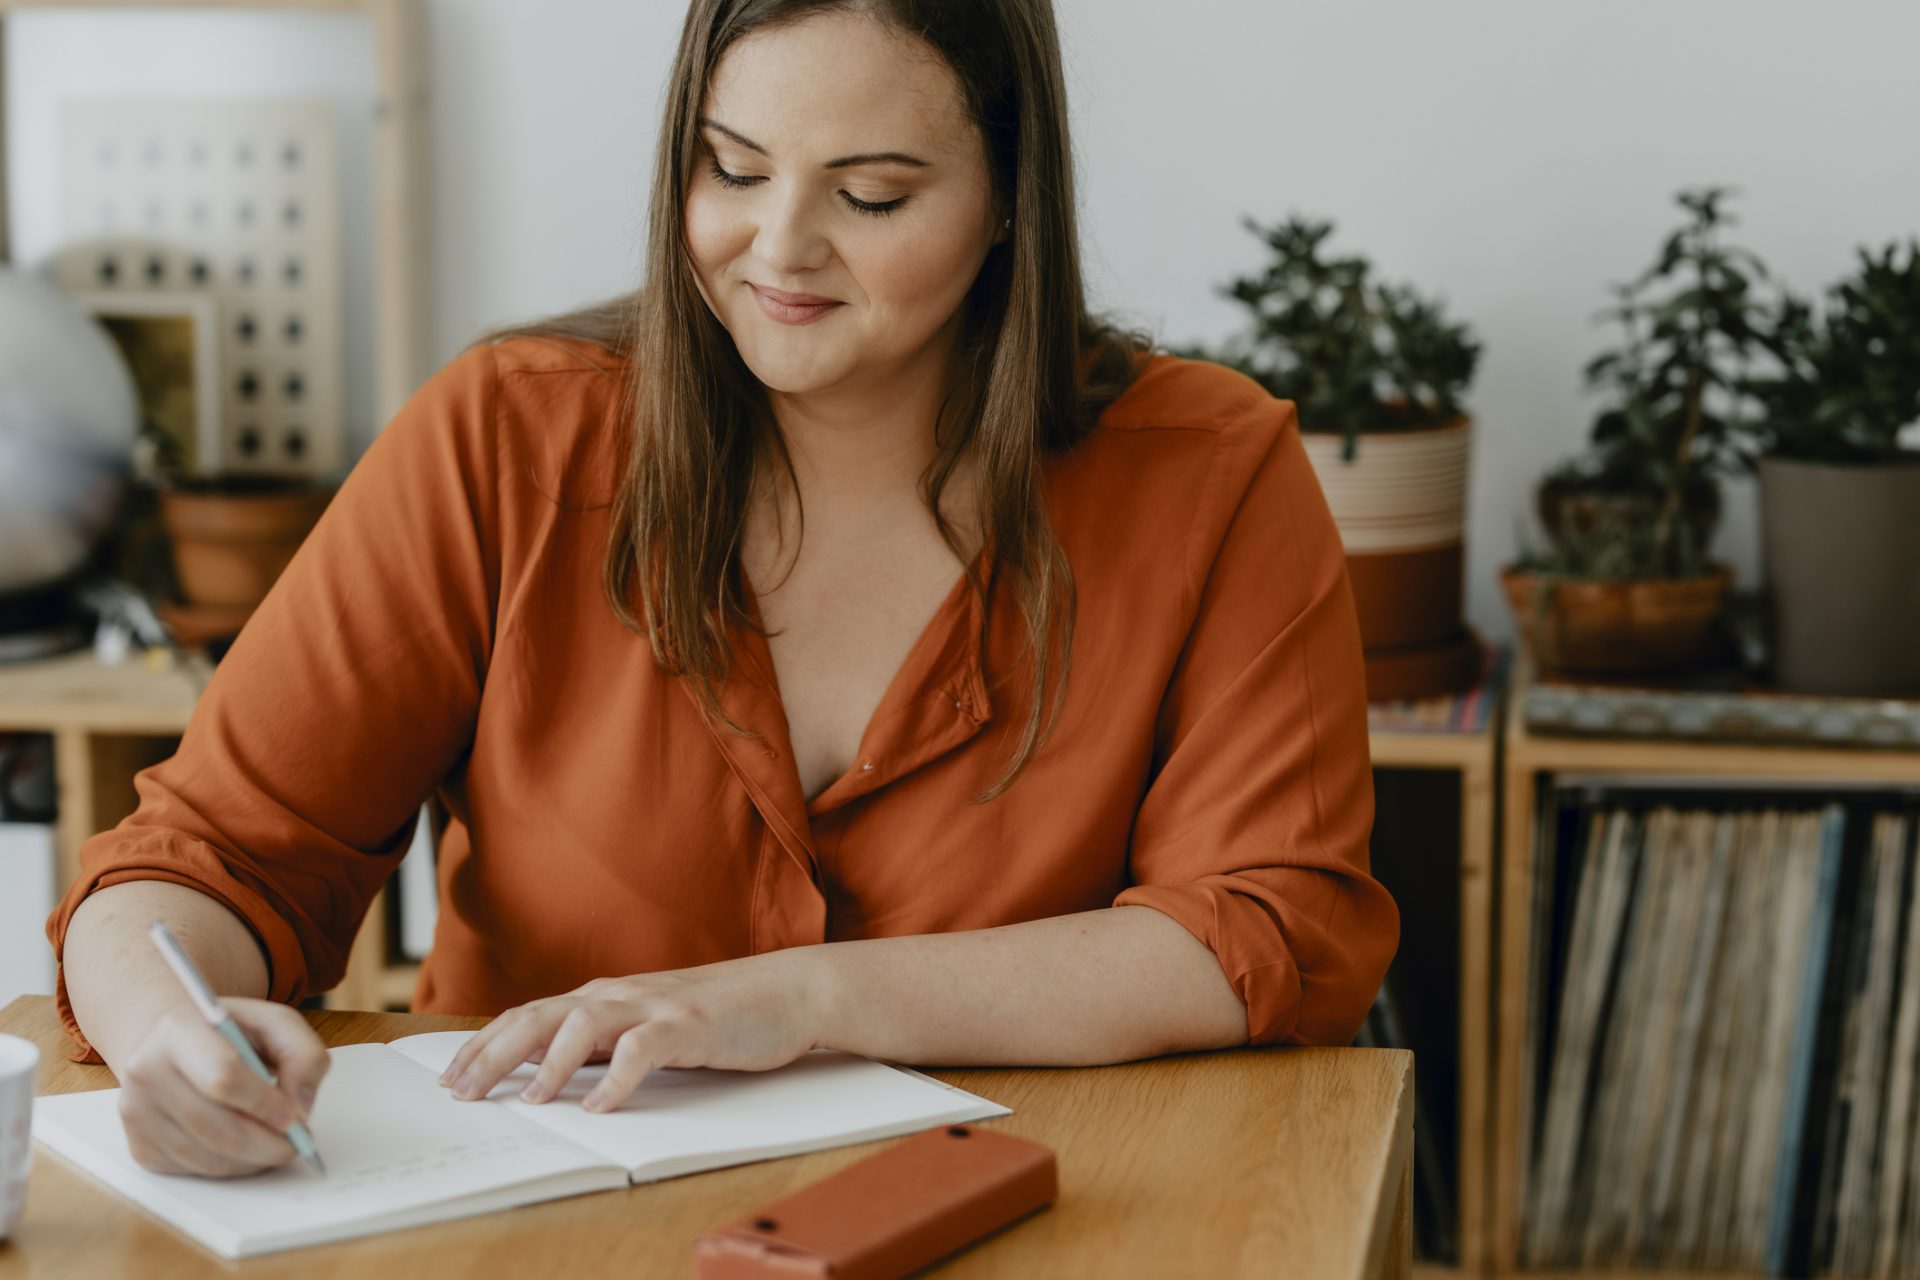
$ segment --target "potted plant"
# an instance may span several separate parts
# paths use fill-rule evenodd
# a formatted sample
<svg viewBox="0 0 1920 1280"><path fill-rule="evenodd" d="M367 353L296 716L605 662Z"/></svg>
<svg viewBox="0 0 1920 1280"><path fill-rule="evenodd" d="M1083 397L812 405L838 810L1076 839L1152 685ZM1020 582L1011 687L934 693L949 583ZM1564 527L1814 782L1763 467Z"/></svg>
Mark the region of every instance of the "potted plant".
<svg viewBox="0 0 1920 1280"><path fill-rule="evenodd" d="M1777 367L1748 385L1760 408L1749 429L1760 486L1762 541L1769 587L1774 679L1783 688L1811 693L1877 697L1920 697L1920 449L1902 446L1902 429L1920 420L1920 241L1908 241L1903 263L1895 242L1876 255L1862 246L1854 273L1829 287L1821 313L1800 299L1783 298L1761 336Z"/></svg>
<svg viewBox="0 0 1920 1280"><path fill-rule="evenodd" d="M1296 216L1269 228L1244 218L1244 226L1264 242L1273 256L1262 272L1236 279L1218 291L1251 311L1251 325L1216 351L1192 348L1176 352L1232 366L1298 407L1305 445L1343 539L1367 660L1368 695L1376 701L1449 693L1472 684L1480 672L1480 645L1461 620L1461 606L1471 422L1462 405L1481 349L1466 327L1448 323L1437 304L1423 300L1410 289L1372 281L1365 258L1328 256L1323 248L1333 224Z"/></svg>
<svg viewBox="0 0 1920 1280"><path fill-rule="evenodd" d="M144 419L135 446L133 471L138 485L156 495L159 517L171 549L171 565L182 600L162 602L156 610L181 643L192 646L235 635L287 565L331 499L333 487L308 476L290 473L194 472L186 468L179 442Z"/></svg>
<svg viewBox="0 0 1920 1280"><path fill-rule="evenodd" d="M1622 325L1622 344L1588 362L1584 382L1609 398L1591 426L1588 449L1542 478L1537 505L1549 539L1544 549L1524 546L1519 560L1502 571L1502 585L1522 634L1542 669L1639 674L1696 668L1718 659L1725 641L1720 621L1734 574L1709 556L1724 476L1738 466L1738 424L1765 306L1755 298L1754 281L1767 279L1766 269L1752 253L1721 243L1727 187L1685 189L1677 197L1690 219L1667 238L1655 262L1634 281L1613 287L1618 303L1599 314Z"/></svg>

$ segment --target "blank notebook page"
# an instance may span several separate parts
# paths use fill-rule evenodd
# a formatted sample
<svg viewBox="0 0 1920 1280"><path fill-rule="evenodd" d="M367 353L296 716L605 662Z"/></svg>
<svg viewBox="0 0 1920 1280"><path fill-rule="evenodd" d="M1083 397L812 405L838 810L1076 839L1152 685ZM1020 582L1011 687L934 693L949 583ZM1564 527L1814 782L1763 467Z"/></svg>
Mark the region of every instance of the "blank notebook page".
<svg viewBox="0 0 1920 1280"><path fill-rule="evenodd" d="M727 1154L760 1158L887 1136L941 1124L1010 1114L1009 1109L917 1073L839 1051L813 1050L778 1070L765 1072L662 1068L651 1071L618 1110L607 1113L586 1112L579 1102L604 1073L604 1066L584 1066L552 1101L534 1106L514 1097L539 1068L525 1064L496 1085L489 1097L631 1171L641 1181L727 1162ZM471 1032L441 1032L404 1037L389 1046L428 1067L421 1075L433 1082Z"/></svg>

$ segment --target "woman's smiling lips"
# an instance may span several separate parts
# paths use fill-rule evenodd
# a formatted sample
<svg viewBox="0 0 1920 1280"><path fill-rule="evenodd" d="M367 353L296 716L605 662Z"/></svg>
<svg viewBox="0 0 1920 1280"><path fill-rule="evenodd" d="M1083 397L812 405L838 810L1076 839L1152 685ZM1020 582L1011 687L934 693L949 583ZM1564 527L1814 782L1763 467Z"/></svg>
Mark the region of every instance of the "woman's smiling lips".
<svg viewBox="0 0 1920 1280"><path fill-rule="evenodd" d="M842 304L837 300L827 299L812 295L786 293L750 284L760 308L770 319L787 324L807 324L821 318Z"/></svg>

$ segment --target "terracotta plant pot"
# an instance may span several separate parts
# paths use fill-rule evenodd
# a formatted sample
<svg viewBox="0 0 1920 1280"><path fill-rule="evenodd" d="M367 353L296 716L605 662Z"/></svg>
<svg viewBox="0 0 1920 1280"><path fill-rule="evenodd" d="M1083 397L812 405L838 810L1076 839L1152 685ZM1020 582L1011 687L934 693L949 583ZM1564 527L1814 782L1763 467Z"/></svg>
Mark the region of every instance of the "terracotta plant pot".
<svg viewBox="0 0 1920 1280"><path fill-rule="evenodd" d="M1719 624L1733 580L1732 569L1723 566L1714 573L1696 578L1610 581L1551 580L1511 567L1501 571L1502 585L1519 633L1540 670L1600 674L1646 674L1683 671L1704 666L1720 656L1723 641Z"/></svg>
<svg viewBox="0 0 1920 1280"><path fill-rule="evenodd" d="M1452 692L1471 684L1480 667L1477 643L1462 625L1462 582L1472 422L1464 417L1440 426L1365 432L1351 463L1341 457L1343 440L1339 433L1304 432L1303 442L1341 534L1368 664L1370 697L1424 697Z"/></svg>
<svg viewBox="0 0 1920 1280"><path fill-rule="evenodd" d="M1763 543L1771 601L1775 680L1782 689L1824 695L1897 698L1920 698L1920 452L1876 465L1845 465L1762 458L1759 469Z"/></svg>
<svg viewBox="0 0 1920 1280"><path fill-rule="evenodd" d="M172 544L174 565L183 593L189 602L201 605L249 607L263 599L331 500L332 488L304 481L275 481L249 478L224 488L174 488L162 492L161 515Z"/></svg>

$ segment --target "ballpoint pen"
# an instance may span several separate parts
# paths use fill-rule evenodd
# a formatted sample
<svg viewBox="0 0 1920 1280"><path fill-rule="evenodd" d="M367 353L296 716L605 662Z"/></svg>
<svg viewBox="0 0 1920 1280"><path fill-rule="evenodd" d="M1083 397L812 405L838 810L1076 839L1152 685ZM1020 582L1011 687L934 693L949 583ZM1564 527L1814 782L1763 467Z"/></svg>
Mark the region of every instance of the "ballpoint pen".
<svg viewBox="0 0 1920 1280"><path fill-rule="evenodd" d="M250 1069L269 1084L278 1084L240 1027L218 1001L212 990L163 922L155 921L148 927L150 937L201 1013L219 1034L233 1046ZM298 1152L324 1175L325 1169L310 1132L303 1121L296 1119L284 1134Z"/></svg>

